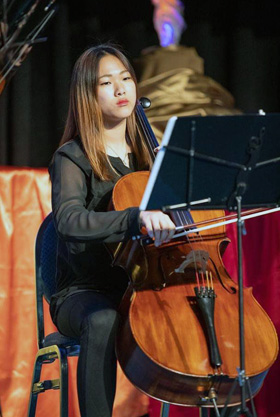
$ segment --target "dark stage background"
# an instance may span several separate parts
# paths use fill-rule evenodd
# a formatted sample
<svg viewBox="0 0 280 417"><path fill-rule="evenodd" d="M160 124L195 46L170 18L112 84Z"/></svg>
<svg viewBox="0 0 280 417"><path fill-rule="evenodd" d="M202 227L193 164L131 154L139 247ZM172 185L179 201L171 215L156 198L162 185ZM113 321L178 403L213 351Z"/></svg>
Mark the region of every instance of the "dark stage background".
<svg viewBox="0 0 280 417"><path fill-rule="evenodd" d="M158 45L157 35L154 30L152 21L153 7L149 0L123 0L117 1L101 0L81 0L77 2L56 1L60 9L43 34L48 36L48 42L36 45L0 97L0 165L8 165L38 167L47 166L61 136L67 111L69 79L74 61L87 46L103 41L111 40L123 45L131 59L138 57L143 49L152 45ZM280 27L279 23L280 3L273 0L264 1L244 0L229 1L219 0L208 2L201 0L190 0L185 2L185 17L188 27L181 38L181 44L195 47L198 53L205 61L205 73L220 83L232 93L236 100L236 107L245 112L254 112L261 108L268 112L280 112L280 63Z"/></svg>

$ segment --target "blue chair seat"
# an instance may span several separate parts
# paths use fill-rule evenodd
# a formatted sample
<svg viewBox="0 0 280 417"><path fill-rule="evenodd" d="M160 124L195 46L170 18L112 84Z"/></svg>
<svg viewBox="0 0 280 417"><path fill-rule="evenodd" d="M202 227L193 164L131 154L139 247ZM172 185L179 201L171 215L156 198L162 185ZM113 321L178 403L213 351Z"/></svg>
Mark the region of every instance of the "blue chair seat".
<svg viewBox="0 0 280 417"><path fill-rule="evenodd" d="M56 285L56 262L58 238L54 227L52 213L50 213L44 220L39 229L36 239L35 252L36 274L36 299L37 321L37 335L38 349L35 360L31 388L29 404L28 417L35 417L38 394L50 389L60 389L60 417L68 417L68 357L73 356L78 356L80 351L79 340L67 337L58 332L45 335L44 321L43 298L49 303L52 295L57 292ZM40 381L42 366L54 362L56 359L59 363L59 378L50 380Z"/></svg>
<svg viewBox="0 0 280 417"><path fill-rule="evenodd" d="M50 334L49 334L43 339L42 343L42 347L48 347L53 345L57 345L57 346L66 348L71 346L77 346L79 349L79 340L68 337L63 335L59 332L54 332Z"/></svg>

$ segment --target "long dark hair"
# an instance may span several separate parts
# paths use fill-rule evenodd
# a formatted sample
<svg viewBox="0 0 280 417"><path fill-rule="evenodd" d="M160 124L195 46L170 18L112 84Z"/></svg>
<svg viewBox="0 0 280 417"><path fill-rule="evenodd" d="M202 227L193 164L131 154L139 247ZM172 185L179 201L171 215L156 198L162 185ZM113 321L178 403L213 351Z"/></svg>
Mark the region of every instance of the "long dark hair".
<svg viewBox="0 0 280 417"><path fill-rule="evenodd" d="M64 144L78 135L82 142L85 153L89 160L96 177L102 180L108 180L112 179L113 175L109 168L111 165L105 150L105 145L103 135L104 127L102 113L97 100L98 70L100 59L106 55L112 55L118 58L129 72L137 88L137 82L134 70L132 66L124 54L116 47L110 44L103 44L101 45L88 48L77 60L73 70L70 89L70 97L68 113L64 133L61 140L60 145ZM139 170L150 165L150 160L146 145L142 138L140 131L136 122L135 109L127 119L126 130L126 136L132 151L135 153L138 163Z"/></svg>

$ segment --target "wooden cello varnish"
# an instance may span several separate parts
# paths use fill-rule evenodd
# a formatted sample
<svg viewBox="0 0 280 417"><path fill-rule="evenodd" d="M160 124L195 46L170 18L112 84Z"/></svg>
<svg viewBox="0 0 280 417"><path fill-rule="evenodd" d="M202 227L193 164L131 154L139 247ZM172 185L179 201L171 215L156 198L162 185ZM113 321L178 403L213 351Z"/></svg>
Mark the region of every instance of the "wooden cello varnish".
<svg viewBox="0 0 280 417"><path fill-rule="evenodd" d="M174 241L157 248L153 245L145 245L140 241L133 241L121 245L114 263L123 267L131 277L131 284L123 303L123 322L117 342L117 353L120 364L125 374L138 388L154 398L171 403L189 406L212 405L207 402L212 389L216 392L218 405L224 405L234 379L238 376L239 355L238 287L228 274L222 262L222 255L229 241L224 226L202 232L202 237L194 233L188 242L184 239ZM249 378L253 395L258 392L268 370L275 360L278 352L278 342L275 329L267 314L253 297L251 288L245 288L244 293L245 348L245 364L246 374ZM222 361L222 366L213 366L210 359L209 340L194 291L197 281L195 265L191 263L182 272L176 272L190 253L199 254L208 253L207 270L207 277L211 276L216 295L215 299L214 322L218 346ZM148 178L148 172L137 172L123 177L117 184L113 193L113 202L115 210L122 210L128 207L139 206ZM221 211L193 211L192 215L194 222L221 217ZM230 405L238 403L240 399L238 384L231 398ZM202 266L202 260L197 259L198 271Z"/></svg>

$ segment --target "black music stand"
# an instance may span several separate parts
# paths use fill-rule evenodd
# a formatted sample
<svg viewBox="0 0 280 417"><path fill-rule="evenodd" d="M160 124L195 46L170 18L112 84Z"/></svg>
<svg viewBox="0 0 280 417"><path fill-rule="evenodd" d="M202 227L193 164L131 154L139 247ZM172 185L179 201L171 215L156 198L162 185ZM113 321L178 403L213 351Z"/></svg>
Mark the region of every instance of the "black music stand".
<svg viewBox="0 0 280 417"><path fill-rule="evenodd" d="M233 414L252 416L246 405L246 385L250 382L246 377L245 364L243 290L242 255L242 228L241 209L245 207L249 208L268 207L278 207L280 199L280 114L256 115L192 117L172 117L169 121L165 131L160 151L157 156L139 210L150 210L159 209L165 211L184 209L226 209L237 212L239 309L240 359L239 375L234 384L239 383L241 390L241 406ZM228 400L220 416L224 417L227 406ZM253 402L251 411L256 416ZM218 417L220 411L215 406Z"/></svg>

